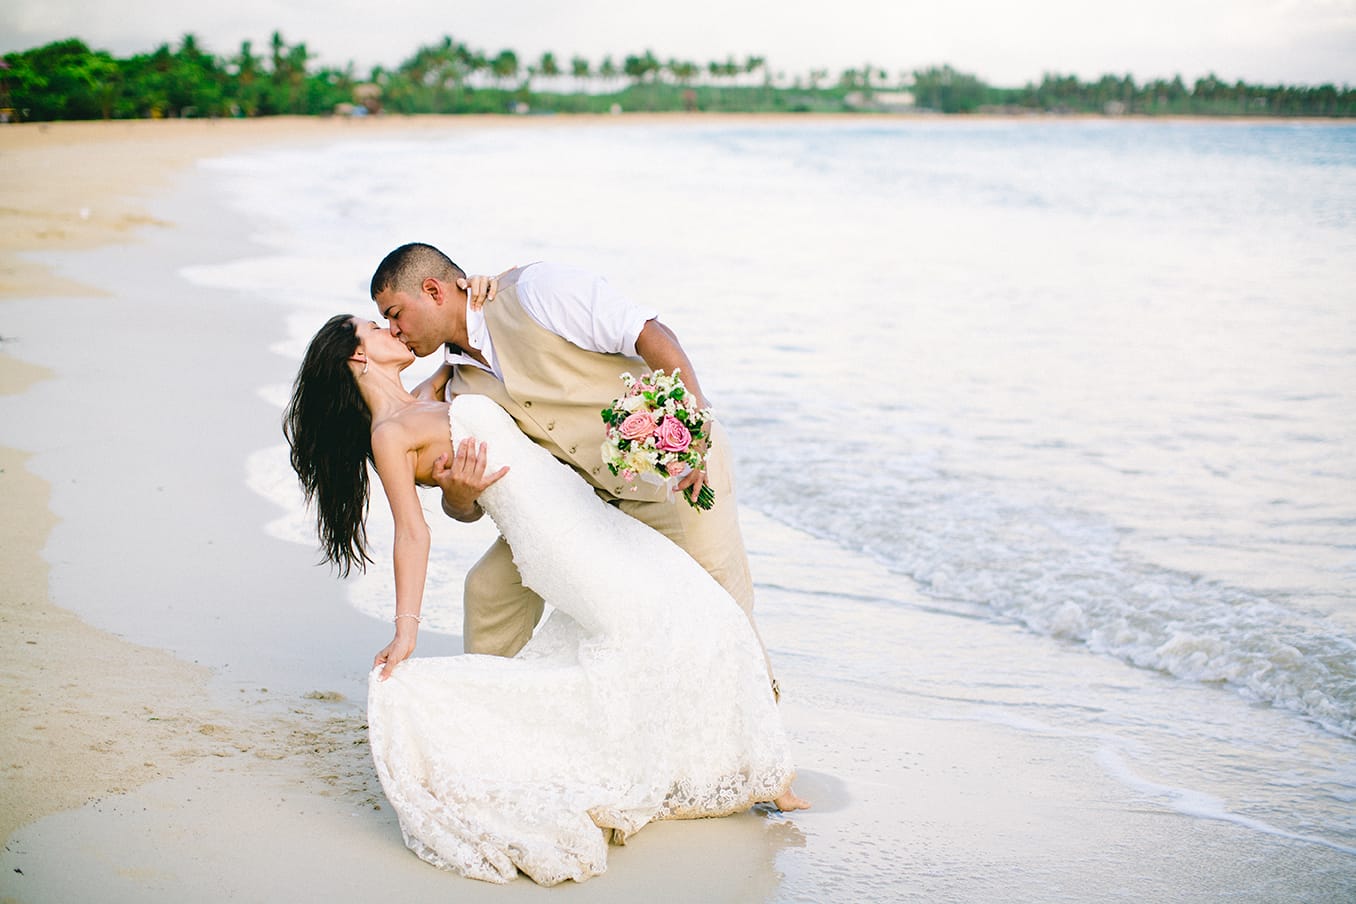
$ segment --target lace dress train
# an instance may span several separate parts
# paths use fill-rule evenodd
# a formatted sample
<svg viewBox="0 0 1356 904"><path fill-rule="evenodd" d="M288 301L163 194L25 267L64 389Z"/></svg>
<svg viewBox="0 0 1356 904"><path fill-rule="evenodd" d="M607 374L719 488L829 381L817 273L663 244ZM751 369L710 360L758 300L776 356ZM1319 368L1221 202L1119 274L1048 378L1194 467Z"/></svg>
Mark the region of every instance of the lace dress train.
<svg viewBox="0 0 1356 904"><path fill-rule="evenodd" d="M477 879L507 883L521 870L542 885L587 878L605 871L608 840L620 842L652 820L725 815L774 798L788 788L794 770L757 641L743 612L701 567L665 537L599 500L584 481L524 436L504 410L482 396L460 396L449 407L452 437L473 436L488 443L491 470L507 463L511 472L482 495L481 503L512 547L522 578L554 608L527 646L513 659L480 655L406 660L386 682L369 679L369 734L376 770L410 848L428 862Z"/></svg>

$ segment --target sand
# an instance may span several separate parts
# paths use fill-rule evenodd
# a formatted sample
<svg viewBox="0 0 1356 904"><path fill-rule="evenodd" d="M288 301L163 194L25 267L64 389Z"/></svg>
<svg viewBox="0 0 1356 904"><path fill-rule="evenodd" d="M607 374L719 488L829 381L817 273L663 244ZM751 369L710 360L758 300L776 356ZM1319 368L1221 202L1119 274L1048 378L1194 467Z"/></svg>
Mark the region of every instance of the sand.
<svg viewBox="0 0 1356 904"><path fill-rule="evenodd" d="M266 348L282 325L240 314L252 300L190 286L176 275L180 264L231 260L258 251L193 164L213 154L431 129L542 126L542 119L176 121L0 127L0 425L0 561L6 581L0 600L0 836L0 902L303 900L515 900L547 894L588 901L931 900L1286 900L1288 890L1350 888L1351 856L1222 821L1185 817L1165 794L1130 788L1095 765L1102 741L991 723L932 702L879 699L851 711L829 705L812 690L830 678L799 672L808 645L867 643L873 632L902 631L918 641L912 669L925 674L933 657L1002 661L1001 626L976 630L972 650L931 644L925 604L876 609L795 588L877 586L899 595L894 576L864 572L861 560L748 512L743 519L756 574L776 576L759 587L760 623L788 693L782 707L802 770L797 786L816 809L788 818L758 810L726 819L652 825L611 856L608 874L583 885L540 890L524 879L505 889L438 872L406 851L368 760L362 713L365 669L391 628L348 607L340 583L263 528L279 511L244 487L246 457L280 442L276 408L252 387L287 383L295 364ZM429 634L420 638L420 656L457 653L460 638ZM555 119L551 125L607 124L616 118Z"/></svg>
<svg viewBox="0 0 1356 904"><path fill-rule="evenodd" d="M143 451L183 440L161 426L156 407L137 404L140 389L167 380L166 362L152 359L157 337L123 336L96 360L66 357L71 348L101 348L120 316L163 320L183 309L170 258L241 253L243 229L199 222L199 197L189 193L167 210L158 201L192 179L195 161L220 153L448 127L438 119L359 121L302 119L88 123L11 126L0 132L0 383L6 428L0 436L0 556L7 587L0 599L0 712L0 837L7 838L0 887L2 901L145 900L307 898L349 900L397 891L421 899L456 886L458 897L504 896L506 890L449 877L406 852L392 813L384 807L367 752L361 701L366 664L388 630L341 607L341 587L322 569L298 570L295 551L266 537L261 527L275 512L251 498L237 520L244 454L279 439L274 413L247 388L230 400L258 429L237 441L214 444L211 471L230 471L222 481L203 481L182 458ZM767 819L751 813L682 848L685 856L718 862L762 836ZM631 855L639 870L595 890L609 900L635 900L673 851L658 845ZM184 539L225 506L248 534L207 540L232 547L223 557ZM253 615L215 632L203 610L224 609L238 593ZM460 639L421 638L420 654L455 654ZM712 876L704 884L744 898L749 883ZM287 368L261 347L249 368ZM776 883L767 862L751 881L769 888ZM52 561L63 567L64 587L51 586ZM455 127L486 127L485 120L459 118ZM27 341L40 332L63 334L59 341ZM683 826L662 826L654 834L684 835ZM210 606L208 585L229 588ZM288 564L262 562L282 548ZM204 417L196 432L212 433L214 420ZM152 560L155 579L134 574ZM508 894L532 894L526 879ZM195 306L211 307L195 289ZM184 391L182 406L201 396Z"/></svg>
<svg viewBox="0 0 1356 904"><path fill-rule="evenodd" d="M54 522L48 506L49 485L27 470L24 451L0 446L0 478L6 503L0 510L0 573L6 574L6 591L0 599L0 675L0 706L5 714L0 753L6 779L0 794L0 834L7 837L19 826L46 814L139 786L175 765L217 755L232 745L204 696L207 673L160 651L128 643L94 629L52 603L42 551ZM6 127L0 137L0 297L5 304L66 295L101 296L101 287L64 278L22 254L29 252L66 251L134 241L136 229L172 226L147 214L145 199L200 157L220 150L315 134L328 123L292 120L241 124L201 122L78 123ZM51 370L0 353L0 393L14 395L53 375ZM0 352L15 339L0 332Z"/></svg>

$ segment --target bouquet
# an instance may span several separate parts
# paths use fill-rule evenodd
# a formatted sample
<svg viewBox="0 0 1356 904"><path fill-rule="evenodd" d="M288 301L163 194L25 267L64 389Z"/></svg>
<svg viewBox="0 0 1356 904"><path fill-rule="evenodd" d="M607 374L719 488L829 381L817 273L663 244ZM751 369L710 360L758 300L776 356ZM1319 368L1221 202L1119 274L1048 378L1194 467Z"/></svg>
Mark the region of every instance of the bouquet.
<svg viewBox="0 0 1356 904"><path fill-rule="evenodd" d="M680 479L692 470L702 468L711 443L708 428L713 415L710 408L697 408L695 400L683 384L678 368L669 376L661 368L638 379L627 372L621 376L626 392L600 413L606 426L601 456L611 471L630 483L638 477L659 482ZM683 497L694 507L709 511L715 500L714 491L706 484L694 499L690 487Z"/></svg>

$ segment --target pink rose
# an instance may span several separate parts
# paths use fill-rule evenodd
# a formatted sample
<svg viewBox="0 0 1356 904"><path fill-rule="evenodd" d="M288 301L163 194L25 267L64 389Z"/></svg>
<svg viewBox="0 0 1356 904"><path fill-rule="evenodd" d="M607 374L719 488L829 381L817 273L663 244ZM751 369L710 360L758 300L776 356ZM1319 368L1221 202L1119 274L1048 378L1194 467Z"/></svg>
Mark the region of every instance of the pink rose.
<svg viewBox="0 0 1356 904"><path fill-rule="evenodd" d="M655 434L657 448L662 451L675 452L682 452L686 450L692 441L691 434L687 427L674 417L667 417L659 424Z"/></svg>
<svg viewBox="0 0 1356 904"><path fill-rule="evenodd" d="M665 466L668 475L671 477L679 477L691 470L688 464L682 461L675 460L670 462Z"/></svg>
<svg viewBox="0 0 1356 904"><path fill-rule="evenodd" d="M656 426L652 417L647 412L637 412L628 416L620 425L620 435L626 440L642 440L652 435L655 431Z"/></svg>

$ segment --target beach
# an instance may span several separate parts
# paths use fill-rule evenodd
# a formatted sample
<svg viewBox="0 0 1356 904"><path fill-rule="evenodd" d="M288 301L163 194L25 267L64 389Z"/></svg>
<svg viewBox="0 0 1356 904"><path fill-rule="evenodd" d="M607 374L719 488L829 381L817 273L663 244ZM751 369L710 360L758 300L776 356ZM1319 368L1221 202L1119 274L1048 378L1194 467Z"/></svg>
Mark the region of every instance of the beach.
<svg viewBox="0 0 1356 904"><path fill-rule="evenodd" d="M727 395L749 508L741 513L757 582L759 623L787 692L782 708L812 811L651 825L611 856L608 873L581 886L496 888L435 870L406 851L368 759L363 716L366 668L389 635L389 564L346 584L319 567L280 457L279 405L318 313L340 298L360 313L380 245L344 244L354 222L304 205L331 185L366 229L388 229L392 245L437 222L440 211L417 215L421 188L400 183L390 225L370 218L357 189L372 154L423 154L446 143L492 178L561 188L530 224L487 213L469 244L487 264L572 251L631 285L656 285L655 266L606 241L619 218L656 232L680 271L702 290L758 264L739 259L743 230L778 231L737 201L715 218L665 222L666 195L620 218L616 188L564 151L552 172L514 170L515 149L495 173L494 135L517 132L524 147L559 147L651 130L734 129L733 144L781 119L626 117L537 120L518 118L113 122L0 127L0 415L3 686L0 900L25 902L330 899L495 900L552 894L580 900L1336 901L1356 890L1356 826L1318 805L1291 824L1246 809L1266 762L1293 777L1296 801L1321 785L1339 798L1351 790L1351 740L1320 726L1327 709L1295 715L1286 698L1241 698L1212 677L1087 653L1076 627L1034 634L1015 605L995 618L969 605L963 567L931 563L932 584L902 580L898 564L846 546L828 518L800 525L790 507L815 491L770 477L793 467L755 442L763 404L735 375L770 372L794 387L813 368L834 386L860 379L849 368L823 364L798 334L759 331L769 299L741 286L719 332L677 286L656 287L654 304L677 315L699 368L707 362ZM1161 736L1119 734L1121 727L1155 719L1215 725L1211 744L1259 734L1317 751L1299 767L1270 746L1239 765L1234 786L1202 767L1198 783L1173 759L1140 755ZM459 653L459 573L492 535L438 525L448 557L436 562L418 656ZM1268 590L1228 549L1210 559L1209 580ZM1146 530L1134 547L1179 566L1195 548ZM927 397L899 415L917 449L929 448ZM810 467L820 486L836 485L853 437ZM1337 553L1314 599L1337 597L1349 566ZM959 603L948 611L926 592L947 573ZM956 361L907 344L912 360L942 371ZM1254 502L1214 497L1221 521ZM879 683L865 683L845 664L868 661ZM909 470L910 487L937 487L938 476ZM1002 466L1019 477L1037 468L1015 455ZM843 269L870 266L829 245ZM993 247L999 263L1014 265L1023 251ZM809 185L802 214L825 209ZM859 536L893 516L861 517ZM1346 624L1338 606L1313 617ZM807 403L805 420L833 424ZM1050 399L1038 375L1026 388ZM867 241L845 229L843 248Z"/></svg>

